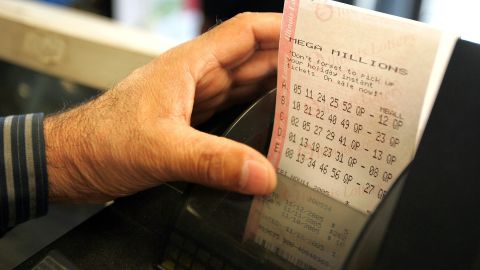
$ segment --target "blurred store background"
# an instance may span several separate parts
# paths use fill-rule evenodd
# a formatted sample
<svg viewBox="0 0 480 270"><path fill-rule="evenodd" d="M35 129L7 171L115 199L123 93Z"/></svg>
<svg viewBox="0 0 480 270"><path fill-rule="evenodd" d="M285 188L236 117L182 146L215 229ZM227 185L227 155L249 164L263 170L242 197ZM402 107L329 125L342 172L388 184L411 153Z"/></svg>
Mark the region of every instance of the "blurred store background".
<svg viewBox="0 0 480 270"><path fill-rule="evenodd" d="M243 11L272 11L281 12L284 0L138 0L134 1L128 0L29 0L48 4L66 6L105 17L126 26L144 30L159 36L172 40L174 45L193 38L214 25L231 17ZM0 71L5 74L1 80L4 88L14 90L0 93L1 100L10 100L0 106L0 115L36 111L52 112L87 99L97 94L96 90L81 86L65 80L56 80L17 66L0 61ZM470 0L445 1L439 0L348 0L343 2L429 23L460 34L465 39L476 42L480 42L480 18L477 14L480 9L480 1ZM21 0L0 0L1 1L23 1ZM46 97L47 103L41 101Z"/></svg>
<svg viewBox="0 0 480 270"><path fill-rule="evenodd" d="M282 11L283 0L264 0L260 1L242 0L141 0L134 1L124 0L42 0L46 2L74 7L110 17L126 25L143 28L163 36L167 36L179 42L185 41L199 34L205 19L208 24L224 20L242 11ZM480 18L477 14L480 9L480 1L470 0L445 1L441 0L352 0L350 1L339 1L351 4L425 22L460 33L464 39L480 42L480 31L478 27L480 23Z"/></svg>

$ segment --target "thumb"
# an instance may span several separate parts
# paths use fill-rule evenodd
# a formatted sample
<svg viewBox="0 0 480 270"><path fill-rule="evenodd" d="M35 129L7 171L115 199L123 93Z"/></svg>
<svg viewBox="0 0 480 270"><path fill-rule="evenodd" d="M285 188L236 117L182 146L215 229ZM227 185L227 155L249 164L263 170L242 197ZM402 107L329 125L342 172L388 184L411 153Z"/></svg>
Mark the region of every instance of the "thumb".
<svg viewBox="0 0 480 270"><path fill-rule="evenodd" d="M273 192L276 186L276 176L274 168L268 160L258 152L251 148L245 145L225 138L212 135L201 132L189 127L184 127L189 130L180 131L182 135L181 137L183 142L180 146L178 144L174 147L171 160L173 163L170 167L174 176L183 180L217 188L226 189L246 194L263 195Z"/></svg>

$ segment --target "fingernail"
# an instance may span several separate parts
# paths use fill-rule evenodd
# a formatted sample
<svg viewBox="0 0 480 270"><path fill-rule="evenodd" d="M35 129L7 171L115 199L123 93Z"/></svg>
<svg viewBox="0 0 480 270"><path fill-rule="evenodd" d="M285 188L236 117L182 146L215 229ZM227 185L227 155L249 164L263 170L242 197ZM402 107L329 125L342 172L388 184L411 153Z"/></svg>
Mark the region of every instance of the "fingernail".
<svg viewBox="0 0 480 270"><path fill-rule="evenodd" d="M267 169L263 163L253 160L248 160L243 163L242 173L239 185L240 187L240 191L244 193L251 194L265 194L270 185L269 181L270 181Z"/></svg>

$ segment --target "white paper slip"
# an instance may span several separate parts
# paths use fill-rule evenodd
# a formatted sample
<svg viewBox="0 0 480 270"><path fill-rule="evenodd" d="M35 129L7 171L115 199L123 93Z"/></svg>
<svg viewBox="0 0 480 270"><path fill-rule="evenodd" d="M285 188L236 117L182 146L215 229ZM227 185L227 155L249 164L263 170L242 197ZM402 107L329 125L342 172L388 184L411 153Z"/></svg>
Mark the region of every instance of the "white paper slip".
<svg viewBox="0 0 480 270"><path fill-rule="evenodd" d="M348 254L367 219L367 215L344 205L338 201L311 189L302 184L292 181L280 175L278 179L278 187L271 196L262 198L254 203L262 204L261 208L255 207L250 214L250 222L249 227L255 229L247 232L246 239L251 240L258 245L281 257L301 269L338 269Z"/></svg>
<svg viewBox="0 0 480 270"><path fill-rule="evenodd" d="M274 126L269 153L269 158L281 174L363 212L372 212L388 191L392 184L412 159L455 43L456 37L424 24L346 5L331 1L313 0L286 0L280 42L276 109Z"/></svg>
<svg viewBox="0 0 480 270"><path fill-rule="evenodd" d="M274 124L268 157L277 169L279 186L273 195L263 198L257 197L252 205L245 233L244 240L254 242L302 269L340 269L369 216L407 165L413 158L455 44L458 37L424 24L330 1L318 0L286 0L284 10L279 52L277 92Z"/></svg>

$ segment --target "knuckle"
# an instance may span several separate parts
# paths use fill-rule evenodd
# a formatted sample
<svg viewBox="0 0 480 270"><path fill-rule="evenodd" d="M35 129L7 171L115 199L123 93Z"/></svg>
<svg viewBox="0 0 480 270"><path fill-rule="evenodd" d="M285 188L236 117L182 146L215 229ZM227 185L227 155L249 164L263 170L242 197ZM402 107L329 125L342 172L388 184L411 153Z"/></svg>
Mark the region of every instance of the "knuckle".
<svg viewBox="0 0 480 270"><path fill-rule="evenodd" d="M244 19L247 20L251 18L252 17L254 13L252 12L245 11L247 12L243 12L236 14L238 15L234 16L240 19Z"/></svg>
<svg viewBox="0 0 480 270"><path fill-rule="evenodd" d="M199 169L198 175L200 175L202 179L205 183L204 184L211 186L224 186L225 184L222 180L224 177L224 165L226 161L225 156L221 147L218 146L212 149L207 149L201 154L199 162L198 171Z"/></svg>
<svg viewBox="0 0 480 270"><path fill-rule="evenodd" d="M252 21L254 14L253 12L243 12L234 16L233 19L239 23L245 25L249 24Z"/></svg>
<svg viewBox="0 0 480 270"><path fill-rule="evenodd" d="M243 164L241 160L244 160L244 149L240 148L234 147L222 139L216 146L203 152L200 158L200 163L198 175L200 175L203 181L203 184L213 187L231 189L236 189L240 180L241 168Z"/></svg>

